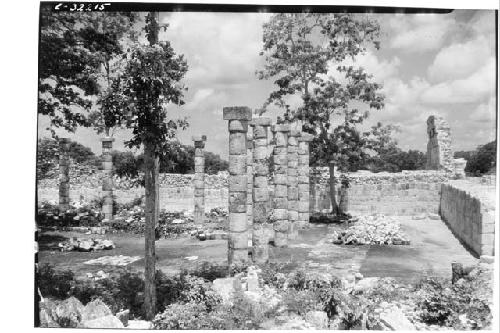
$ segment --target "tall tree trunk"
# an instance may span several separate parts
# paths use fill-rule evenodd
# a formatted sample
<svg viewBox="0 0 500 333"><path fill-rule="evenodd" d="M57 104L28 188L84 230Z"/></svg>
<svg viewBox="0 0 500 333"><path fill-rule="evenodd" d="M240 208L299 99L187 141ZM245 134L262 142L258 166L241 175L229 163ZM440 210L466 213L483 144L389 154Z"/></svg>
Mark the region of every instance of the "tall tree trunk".
<svg viewBox="0 0 500 333"><path fill-rule="evenodd" d="M155 153L155 148L152 142L144 142L145 189L146 202L145 249L145 279L144 304L145 316L147 320L151 320L155 317L156 306L155 259L155 231L159 213L159 186L158 182L159 164L159 160ZM149 12L149 21L147 24L149 30L148 39L151 46L158 44L159 22L159 14L156 12Z"/></svg>
<svg viewBox="0 0 500 333"><path fill-rule="evenodd" d="M145 316L147 320L152 320L155 315L156 306L155 263L155 229L159 211L159 187L158 183L159 163L158 157L154 154L154 148L151 143L145 143L144 163L145 167L145 194L146 198L145 221L145 279L144 304Z"/></svg>
<svg viewBox="0 0 500 333"><path fill-rule="evenodd" d="M336 193L335 182L334 169L335 165L333 161L328 162L329 168L329 179L330 193L330 197L332 209L331 213L335 215L339 215L340 214L340 210L336 200Z"/></svg>

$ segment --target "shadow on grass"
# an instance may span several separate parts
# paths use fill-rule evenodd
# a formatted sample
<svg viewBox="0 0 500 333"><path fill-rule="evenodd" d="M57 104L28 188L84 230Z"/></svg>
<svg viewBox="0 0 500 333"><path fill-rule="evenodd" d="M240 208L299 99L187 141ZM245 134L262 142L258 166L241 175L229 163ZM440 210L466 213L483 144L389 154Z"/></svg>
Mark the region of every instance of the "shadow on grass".
<svg viewBox="0 0 500 333"><path fill-rule="evenodd" d="M38 239L38 246L40 251L52 251L57 250L59 249L58 244L65 241L70 240L68 239L70 238L59 235L43 234L41 234Z"/></svg>

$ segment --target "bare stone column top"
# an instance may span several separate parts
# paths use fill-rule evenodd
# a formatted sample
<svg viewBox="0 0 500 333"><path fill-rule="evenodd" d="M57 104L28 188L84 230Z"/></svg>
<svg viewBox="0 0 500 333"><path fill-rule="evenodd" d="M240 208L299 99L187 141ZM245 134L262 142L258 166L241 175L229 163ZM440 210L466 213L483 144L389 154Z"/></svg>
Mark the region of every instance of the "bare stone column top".
<svg viewBox="0 0 500 333"><path fill-rule="evenodd" d="M302 132L298 139L299 142L310 142L314 139L314 135L310 134L311 133Z"/></svg>
<svg viewBox="0 0 500 333"><path fill-rule="evenodd" d="M249 107L241 106L236 106L232 107L224 107L223 110L223 119L226 120L245 120L250 121L252 118L252 113L250 108Z"/></svg>

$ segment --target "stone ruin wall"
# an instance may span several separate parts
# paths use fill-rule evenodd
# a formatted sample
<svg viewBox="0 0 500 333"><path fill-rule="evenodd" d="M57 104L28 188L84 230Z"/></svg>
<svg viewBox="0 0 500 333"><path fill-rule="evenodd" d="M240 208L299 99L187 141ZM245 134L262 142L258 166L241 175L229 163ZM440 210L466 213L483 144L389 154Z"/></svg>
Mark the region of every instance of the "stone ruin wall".
<svg viewBox="0 0 500 333"><path fill-rule="evenodd" d="M348 211L357 214L365 214L382 213L386 215L414 215L428 212L437 213L439 206L439 193L441 185L452 176L448 173L441 171L408 171L400 173L381 173L359 172L350 174L351 184L348 190ZM193 210L194 200L193 174L160 174L160 208L174 211L183 210ZM310 208L311 212L326 212L330 210L329 188L328 183L329 176L328 168L311 168L311 183ZM205 176L205 211L217 207L227 207L228 201L228 177L227 173ZM70 201L78 201L82 196L86 201L101 197L99 174L93 177L83 177L79 179L72 179L70 190ZM139 186L131 186L130 181L115 179L115 187L114 194L118 203L127 203L144 195L144 188ZM58 200L58 179L46 179L38 182L38 201ZM271 199L273 196L273 183L269 181Z"/></svg>
<svg viewBox="0 0 500 333"><path fill-rule="evenodd" d="M430 116L427 120L427 132L428 136L427 153L427 159L426 170L446 170L450 171L454 170L453 155L451 147L451 137L450 128L447 122L442 117L434 116Z"/></svg>
<svg viewBox="0 0 500 333"><path fill-rule="evenodd" d="M490 183L482 184L476 181L466 180L453 180L441 186L440 207L440 215L458 239L459 239L470 249L478 255L494 255L495 212L495 183Z"/></svg>

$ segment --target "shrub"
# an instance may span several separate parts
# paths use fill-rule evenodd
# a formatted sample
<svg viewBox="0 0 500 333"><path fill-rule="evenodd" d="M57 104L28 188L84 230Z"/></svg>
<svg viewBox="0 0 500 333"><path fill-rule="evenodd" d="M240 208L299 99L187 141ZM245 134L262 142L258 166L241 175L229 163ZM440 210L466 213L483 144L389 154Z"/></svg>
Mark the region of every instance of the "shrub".
<svg viewBox="0 0 500 333"><path fill-rule="evenodd" d="M468 280L466 279L459 284L452 284L448 280L429 279L425 279L416 284L416 289L421 291L417 302L417 308L419 311L421 320L425 323L451 327L458 329L479 329L490 325L492 318L491 311L488 300L482 294L485 287L481 281ZM473 320L474 324L470 327L464 327L458 316L463 314L466 314L468 319Z"/></svg>
<svg viewBox="0 0 500 333"><path fill-rule="evenodd" d="M168 305L164 311L156 316L153 321L153 325L154 329L169 330L195 330L208 329L212 330L217 329L224 329L224 323L218 316L209 314L206 308L203 304L199 304L195 302L189 302L187 303L176 303Z"/></svg>
<svg viewBox="0 0 500 333"><path fill-rule="evenodd" d="M284 292L283 297L283 303L286 307L287 311L295 313L301 316L305 316L307 312L314 310L323 310L323 306L320 301L316 292L308 290L297 290L289 289Z"/></svg>
<svg viewBox="0 0 500 333"><path fill-rule="evenodd" d="M37 279L37 284L39 288L41 293L44 297L51 296L58 299L64 299L68 297L72 288L74 277L73 271L67 270L55 270L53 266L49 264L44 264L39 266L38 270Z"/></svg>

